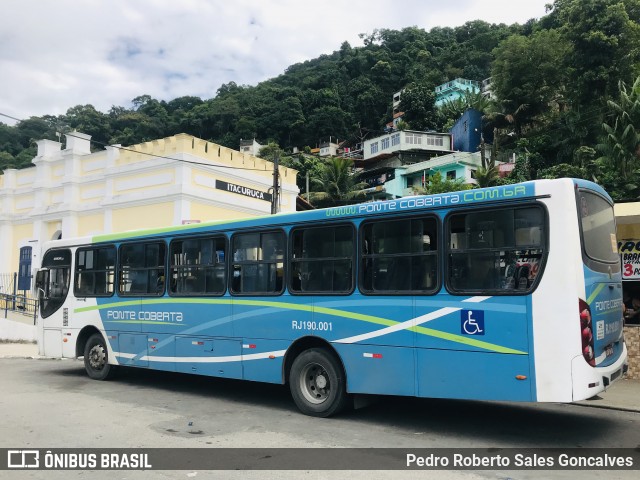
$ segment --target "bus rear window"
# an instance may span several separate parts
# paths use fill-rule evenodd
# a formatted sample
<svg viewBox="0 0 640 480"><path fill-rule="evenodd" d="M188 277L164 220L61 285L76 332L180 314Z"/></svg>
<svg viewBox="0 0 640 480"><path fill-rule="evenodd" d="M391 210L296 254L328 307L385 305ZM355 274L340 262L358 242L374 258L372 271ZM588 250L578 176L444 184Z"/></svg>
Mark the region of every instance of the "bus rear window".
<svg viewBox="0 0 640 480"><path fill-rule="evenodd" d="M619 258L617 247L616 232L613 208L604 198L594 193L579 189L577 198L581 224L584 252L590 259L601 262L610 263L619 263Z"/></svg>

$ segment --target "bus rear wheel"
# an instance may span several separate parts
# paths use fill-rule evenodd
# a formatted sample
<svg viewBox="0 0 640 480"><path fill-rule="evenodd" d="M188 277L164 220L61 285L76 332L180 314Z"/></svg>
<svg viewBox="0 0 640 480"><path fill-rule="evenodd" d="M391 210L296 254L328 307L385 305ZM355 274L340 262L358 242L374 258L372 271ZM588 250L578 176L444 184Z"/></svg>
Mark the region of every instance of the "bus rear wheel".
<svg viewBox="0 0 640 480"><path fill-rule="evenodd" d="M299 409L305 414L318 417L328 417L338 413L346 407L348 396L346 392L346 383L342 368L338 359L330 352L324 349L314 349L303 351L293 362L289 376L289 384L293 399Z"/></svg>
<svg viewBox="0 0 640 480"><path fill-rule="evenodd" d="M117 367L108 363L108 349L105 340L101 334L97 333L91 336L85 345L84 354L84 363L86 372L90 378L98 380L106 380L113 377L116 371Z"/></svg>

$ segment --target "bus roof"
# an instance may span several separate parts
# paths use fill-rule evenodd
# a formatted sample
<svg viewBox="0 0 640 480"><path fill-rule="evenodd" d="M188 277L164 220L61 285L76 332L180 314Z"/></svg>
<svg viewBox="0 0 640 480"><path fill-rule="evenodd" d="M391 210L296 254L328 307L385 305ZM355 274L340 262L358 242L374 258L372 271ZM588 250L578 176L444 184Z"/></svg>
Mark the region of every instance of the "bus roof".
<svg viewBox="0 0 640 480"><path fill-rule="evenodd" d="M322 220L346 218L395 212L399 213L468 205L525 199L536 196L536 185L557 183L570 181L577 186L594 190L610 199L607 193L599 185L585 180L567 179L556 179L554 180L538 180L515 184L430 195L405 197L399 199L376 202L372 202L300 212L278 214L274 215L197 223L128 231L52 242L56 246L75 244L86 244L122 241L145 237L162 236L169 234L196 234L201 232L210 231L211 227L221 227L221 229L242 229L263 226L302 223Z"/></svg>

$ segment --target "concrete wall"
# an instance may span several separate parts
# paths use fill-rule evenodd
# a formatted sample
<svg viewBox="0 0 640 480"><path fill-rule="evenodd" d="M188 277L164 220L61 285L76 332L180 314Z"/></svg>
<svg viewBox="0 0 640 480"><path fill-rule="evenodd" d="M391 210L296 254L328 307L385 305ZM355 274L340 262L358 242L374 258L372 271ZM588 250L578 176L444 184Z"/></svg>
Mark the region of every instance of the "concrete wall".
<svg viewBox="0 0 640 480"><path fill-rule="evenodd" d="M629 366L629 370L626 378L640 380L640 326L624 326L624 336L626 345L628 350Z"/></svg>

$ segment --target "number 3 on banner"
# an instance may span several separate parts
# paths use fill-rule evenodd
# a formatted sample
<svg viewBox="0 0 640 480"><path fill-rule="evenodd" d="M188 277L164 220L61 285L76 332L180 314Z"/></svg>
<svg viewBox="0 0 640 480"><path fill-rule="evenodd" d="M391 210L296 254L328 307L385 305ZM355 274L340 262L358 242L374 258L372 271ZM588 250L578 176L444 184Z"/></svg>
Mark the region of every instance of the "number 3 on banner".
<svg viewBox="0 0 640 480"><path fill-rule="evenodd" d="M626 277L633 275L633 268L632 264L625 264L624 267L624 274L622 274Z"/></svg>

